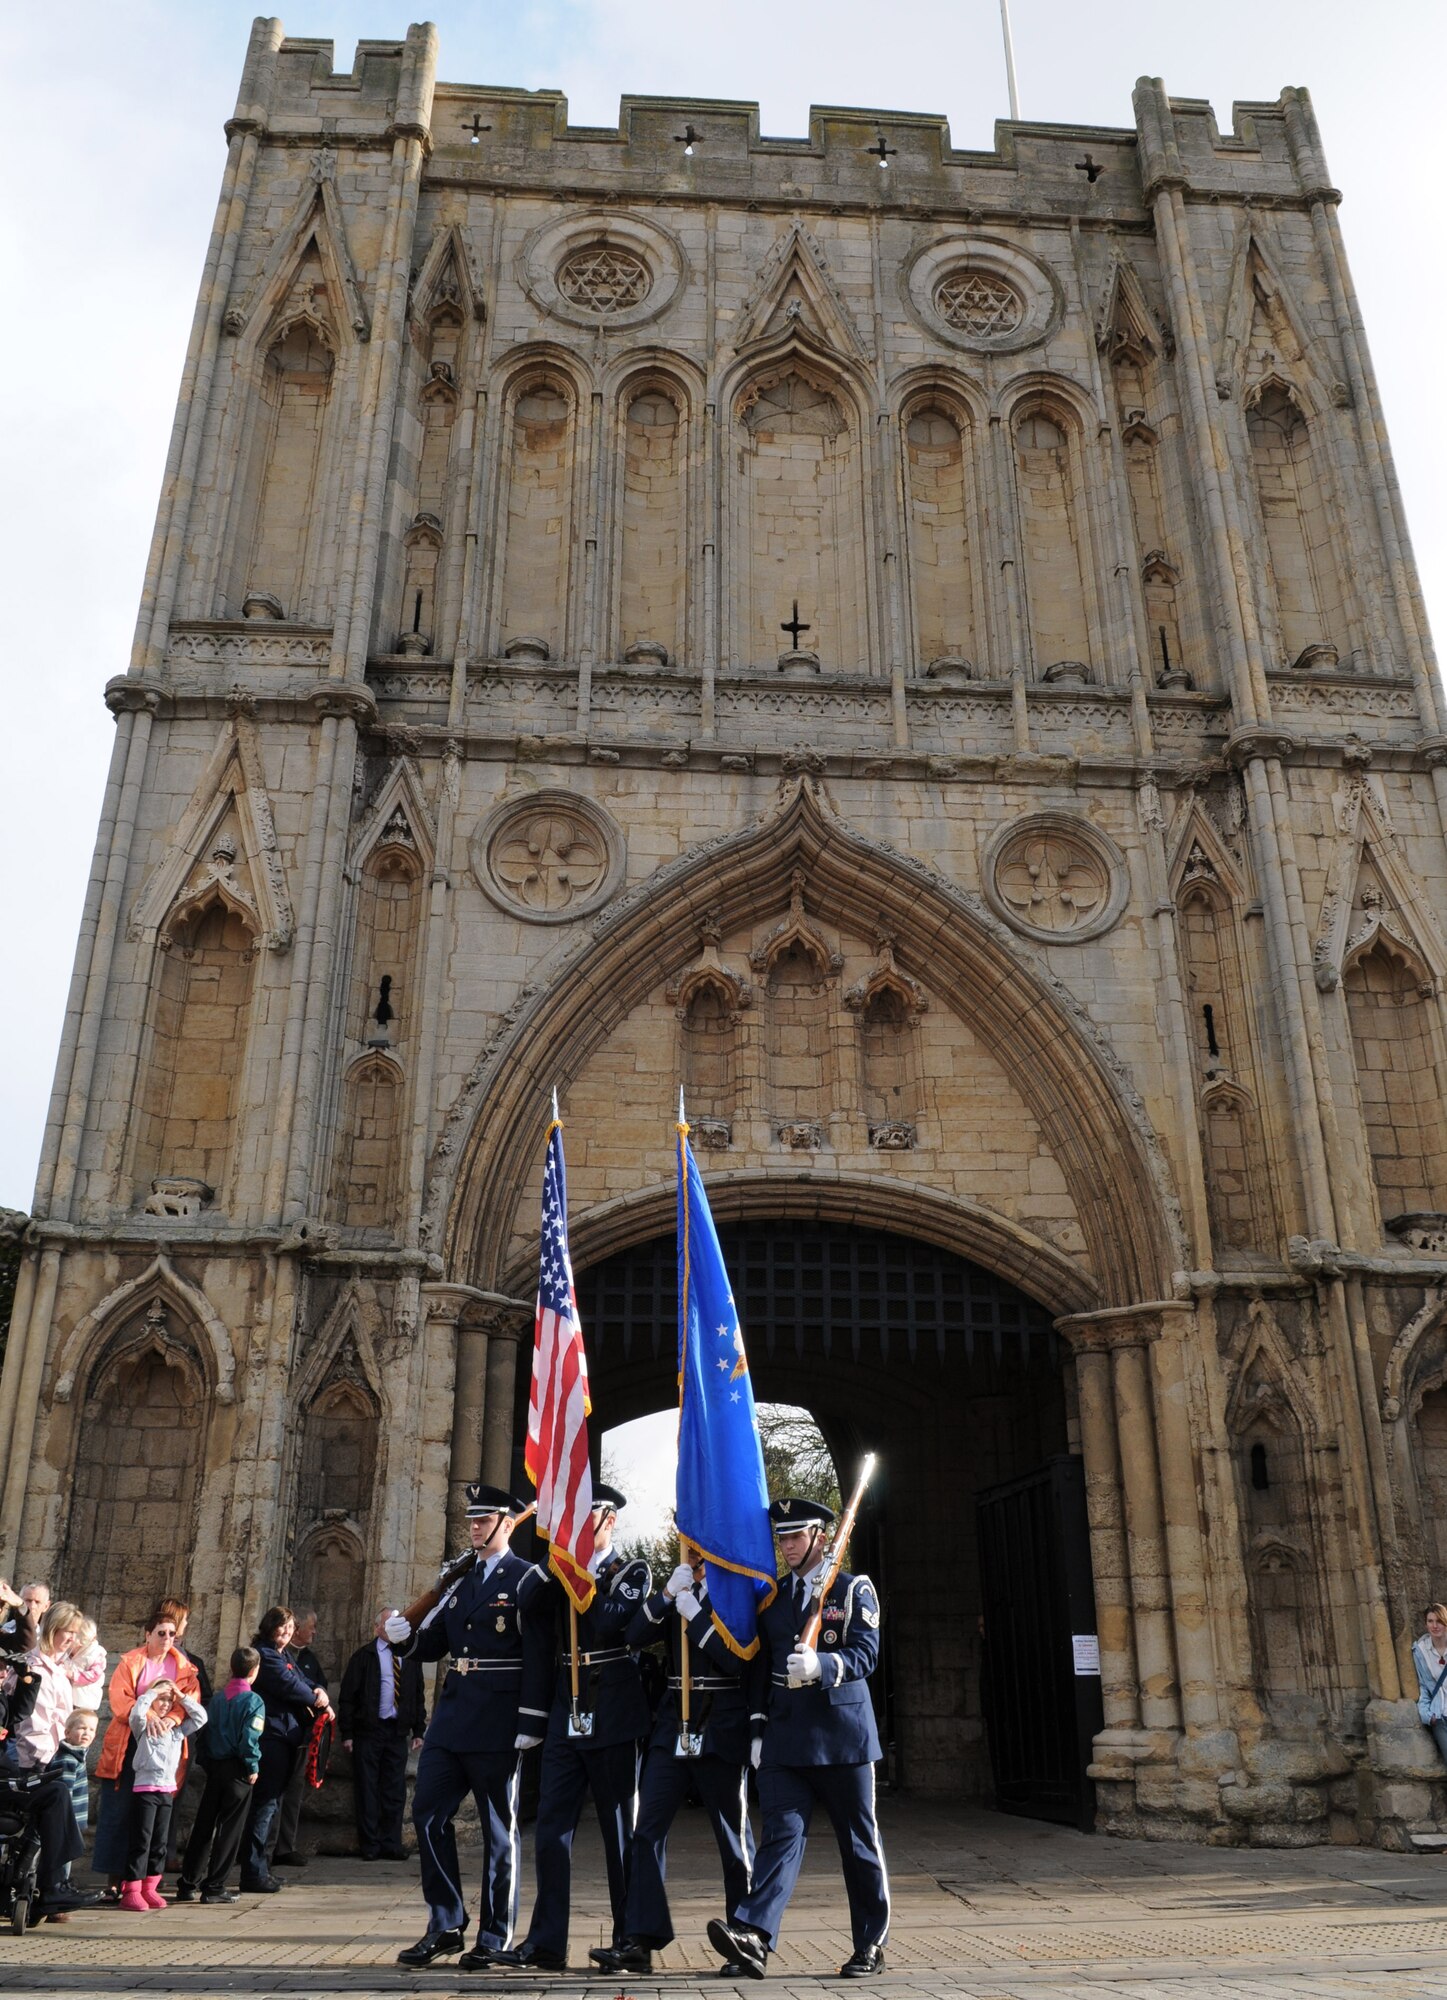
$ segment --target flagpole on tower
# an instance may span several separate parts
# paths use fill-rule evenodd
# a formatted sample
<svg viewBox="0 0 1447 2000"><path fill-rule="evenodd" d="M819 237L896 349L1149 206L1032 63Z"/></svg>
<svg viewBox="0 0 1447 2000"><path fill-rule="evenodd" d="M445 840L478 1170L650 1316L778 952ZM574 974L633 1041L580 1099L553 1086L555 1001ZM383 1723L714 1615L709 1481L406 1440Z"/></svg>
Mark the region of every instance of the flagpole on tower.
<svg viewBox="0 0 1447 2000"><path fill-rule="evenodd" d="M1008 0L1000 0L1001 23L1011 119L1018 121L1020 115Z"/></svg>

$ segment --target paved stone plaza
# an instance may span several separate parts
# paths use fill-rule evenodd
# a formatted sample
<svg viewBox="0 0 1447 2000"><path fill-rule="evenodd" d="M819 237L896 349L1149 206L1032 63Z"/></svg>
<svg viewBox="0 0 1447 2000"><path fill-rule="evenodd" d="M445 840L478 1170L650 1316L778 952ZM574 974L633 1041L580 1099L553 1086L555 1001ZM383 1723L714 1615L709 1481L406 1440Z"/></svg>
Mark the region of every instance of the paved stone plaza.
<svg viewBox="0 0 1447 2000"><path fill-rule="evenodd" d="M970 1810L891 1800L882 1810L896 1907L883 1990L973 2000L1022 2000L1033 1994L1227 2000L1261 1995L1447 1996L1447 1861L1346 1846L1269 1852L1116 1841ZM276 1899L247 1898L229 1909L176 1908L146 1920L107 1913L0 1943L0 1982L7 1991L75 1995L145 1991L202 2000L209 1995L510 1991L575 1997L583 1987L612 2000L619 1982L582 1978L588 1947L602 1939L606 1905L595 1832L586 1823L579 1836L570 1975L544 1981L503 1974L481 1981L452 1970L406 1975L391 1961L424 1928L414 1866L319 1859ZM701 1814L685 1814L678 1828L674 1909L682 1940L662 1955L660 1976L624 1982L629 1995L722 1993L702 1931L716 1909L713 1847ZM769 1990L778 2000L831 1974L847 1955L842 1892L828 1835L814 1841Z"/></svg>

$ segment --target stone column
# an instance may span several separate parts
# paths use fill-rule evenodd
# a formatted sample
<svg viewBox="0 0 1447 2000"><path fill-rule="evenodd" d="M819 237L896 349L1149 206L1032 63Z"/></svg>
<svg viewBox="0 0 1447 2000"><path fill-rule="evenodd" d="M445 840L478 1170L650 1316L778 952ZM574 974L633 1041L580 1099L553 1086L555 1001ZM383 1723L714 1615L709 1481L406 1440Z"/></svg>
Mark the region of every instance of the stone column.
<svg viewBox="0 0 1447 2000"><path fill-rule="evenodd" d="M1133 1626L1130 1577L1108 1342L1093 1329L1067 1330L1074 1352L1101 1669L1104 1726L1107 1731L1138 1729L1140 1722L1139 1689Z"/></svg>
<svg viewBox="0 0 1447 2000"><path fill-rule="evenodd" d="M427 1322L428 1339L451 1340L454 1356L451 1435L446 1487L446 1553L456 1552L466 1543L464 1486L478 1477L483 1385L487 1352L487 1331L467 1322L475 1321L475 1307L486 1296L471 1286L428 1282L421 1287L421 1299Z"/></svg>
<svg viewBox="0 0 1447 2000"><path fill-rule="evenodd" d="M491 1483L507 1485L511 1480L514 1443L514 1415L519 1354L525 1339L531 1336L535 1308L526 1302L491 1297L489 1304L489 1337L486 1361L486 1388L482 1434L482 1477Z"/></svg>

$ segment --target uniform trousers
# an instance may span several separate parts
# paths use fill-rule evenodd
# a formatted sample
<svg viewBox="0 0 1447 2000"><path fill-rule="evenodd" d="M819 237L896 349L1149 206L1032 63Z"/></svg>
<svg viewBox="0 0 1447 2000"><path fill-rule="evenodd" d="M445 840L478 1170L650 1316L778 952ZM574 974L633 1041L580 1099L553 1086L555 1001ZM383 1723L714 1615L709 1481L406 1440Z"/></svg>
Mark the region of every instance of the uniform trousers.
<svg viewBox="0 0 1447 2000"><path fill-rule="evenodd" d="M566 1957L569 1922L572 1845L586 1793L591 1790L603 1843L615 1944L624 1937L629 1848L637 1813L639 1748L635 1739L597 1748L586 1738L575 1739L551 1730L542 1749L539 1805L535 1833L536 1897L525 1946Z"/></svg>
<svg viewBox="0 0 1447 2000"><path fill-rule="evenodd" d="M412 1815L418 1838L422 1891L430 1909L430 1933L464 1928L467 1922L454 1829L454 1814L470 1789L477 1805L483 1834L483 1878L477 1942L500 1950L510 1948L516 1926L519 1891L518 1801L521 1754L515 1750L461 1753L424 1741L414 1789Z"/></svg>
<svg viewBox="0 0 1447 2000"><path fill-rule="evenodd" d="M757 1773L763 1831L751 1888L734 1913L738 1920L766 1934L771 1949L776 1949L782 1920L800 1870L815 1802L823 1806L833 1825L841 1857L855 1952L886 1941L890 1912L888 1883L876 1818L874 1765L856 1765L766 1766Z"/></svg>
<svg viewBox="0 0 1447 2000"><path fill-rule="evenodd" d="M665 1889L667 1837L676 1814L685 1801L691 1781L695 1781L712 1826L722 1862L726 1910L731 1916L750 1886L753 1845L747 1810L747 1766L710 1755L692 1759L676 1757L671 1742L652 1745L645 1759L639 1793L637 1824L631 1844L624 1935L659 1950L675 1936Z"/></svg>
<svg viewBox="0 0 1447 2000"><path fill-rule="evenodd" d="M400 1718L380 1719L364 1732L359 1729L353 1739L354 1803L360 1851L364 1857L374 1857L384 1850L399 1851L402 1846L403 1819L406 1802L406 1769L408 1745L407 1727Z"/></svg>
<svg viewBox="0 0 1447 2000"><path fill-rule="evenodd" d="M215 1758L207 1768L205 1788L181 1864L181 1880L210 1894L224 1889L228 1875L238 1853L252 1789L248 1767L237 1757Z"/></svg>

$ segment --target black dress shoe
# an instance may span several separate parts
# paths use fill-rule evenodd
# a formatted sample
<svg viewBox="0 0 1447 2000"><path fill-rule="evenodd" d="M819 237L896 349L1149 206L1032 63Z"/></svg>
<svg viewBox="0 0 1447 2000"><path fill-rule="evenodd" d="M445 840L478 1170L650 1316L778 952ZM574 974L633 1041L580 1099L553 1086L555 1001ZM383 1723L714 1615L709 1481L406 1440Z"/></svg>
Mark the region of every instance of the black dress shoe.
<svg viewBox="0 0 1447 2000"><path fill-rule="evenodd" d="M270 1894L279 1893L287 1886L273 1876L259 1882L240 1882L239 1887L242 1894Z"/></svg>
<svg viewBox="0 0 1447 2000"><path fill-rule="evenodd" d="M727 1964L737 1967L736 1977L740 1973L745 1977L761 1979L766 1975L767 1943L762 1934L744 1925L713 1919L707 1924L707 1937L711 1946Z"/></svg>
<svg viewBox="0 0 1447 2000"><path fill-rule="evenodd" d="M409 1858L406 1849L400 1846L381 1849L380 1858L389 1861L404 1861Z"/></svg>
<svg viewBox="0 0 1447 2000"><path fill-rule="evenodd" d="M203 1891L200 1896L200 1901L203 1906L230 1905L238 1902L240 1898L237 1892L225 1889L214 1891Z"/></svg>
<svg viewBox="0 0 1447 2000"><path fill-rule="evenodd" d="M100 1893L80 1890L67 1881L59 1884L49 1892L42 1894L37 1905L37 1913L47 1915L63 1913L92 1908L99 1905L103 1901Z"/></svg>
<svg viewBox="0 0 1447 2000"><path fill-rule="evenodd" d="M544 1948L525 1944L516 1949L490 1953L491 1962L496 1965L517 1969L562 1972L567 1970L566 1956Z"/></svg>
<svg viewBox="0 0 1447 2000"><path fill-rule="evenodd" d="M303 1869L308 1865L306 1856L294 1850L276 1854L271 1857L273 1867L278 1866L297 1869Z"/></svg>
<svg viewBox="0 0 1447 2000"><path fill-rule="evenodd" d="M495 1948L479 1942L459 1958L457 1969L471 1973L493 1969L499 1962L499 1954Z"/></svg>
<svg viewBox="0 0 1447 2000"><path fill-rule="evenodd" d="M626 1972L648 1975L653 1969L651 1947L639 1939L625 1938L615 1946L592 1948L588 1957L602 1971L610 1975Z"/></svg>
<svg viewBox="0 0 1447 2000"><path fill-rule="evenodd" d="M459 1927L438 1933L428 1933L414 1945L398 1953L396 1963L412 1967L426 1967L441 1957L461 1952L465 1942L465 1931Z"/></svg>
<svg viewBox="0 0 1447 2000"><path fill-rule="evenodd" d="M874 1944L856 1950L840 1969L840 1978L859 1978L877 1975L885 1971L885 1959L882 1945Z"/></svg>
<svg viewBox="0 0 1447 2000"><path fill-rule="evenodd" d="M190 1903L197 1900L198 1892L197 1888L184 1880L179 1879L171 1893L170 1900L176 1903Z"/></svg>

